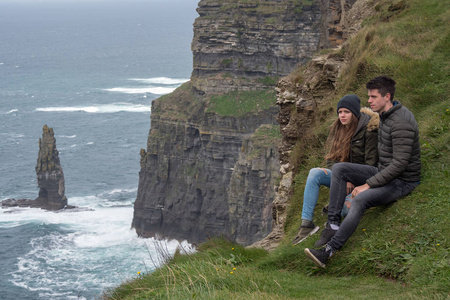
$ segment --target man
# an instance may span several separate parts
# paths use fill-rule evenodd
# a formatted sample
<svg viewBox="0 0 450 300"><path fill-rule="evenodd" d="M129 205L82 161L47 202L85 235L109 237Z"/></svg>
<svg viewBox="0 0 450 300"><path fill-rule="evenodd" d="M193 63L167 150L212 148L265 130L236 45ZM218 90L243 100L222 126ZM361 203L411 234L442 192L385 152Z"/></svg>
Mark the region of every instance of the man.
<svg viewBox="0 0 450 300"><path fill-rule="evenodd" d="M378 133L378 145L379 159L378 168L372 166L349 163L338 163L333 166L330 193L330 202L328 210L328 221L320 239L316 242L315 247L323 247L319 249L305 249L305 254L319 266L325 268L328 259L345 244L357 227L365 210L372 207L389 204L408 194L419 184L421 168L419 134L418 126L413 114L397 101L393 101L396 81L386 76L379 76L369 81L366 85L369 98L368 102L372 110L380 114L380 121ZM352 193L353 200L348 214L341 225L341 212L346 196L347 181L353 183L355 187Z"/></svg>

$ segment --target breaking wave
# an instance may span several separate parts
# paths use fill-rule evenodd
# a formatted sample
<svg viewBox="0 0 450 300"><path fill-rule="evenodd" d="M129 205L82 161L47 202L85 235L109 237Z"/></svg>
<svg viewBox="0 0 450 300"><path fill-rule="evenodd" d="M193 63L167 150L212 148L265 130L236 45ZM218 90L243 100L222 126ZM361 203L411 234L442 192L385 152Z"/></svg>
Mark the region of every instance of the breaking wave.
<svg viewBox="0 0 450 300"><path fill-rule="evenodd" d="M97 113L106 113L129 112L135 112L139 113L141 112L146 113L150 112L150 106L146 105L126 103L114 103L112 104L97 105L87 106L80 106L58 107L54 107L36 108L35 111L46 112L76 112Z"/></svg>
<svg viewBox="0 0 450 300"><path fill-rule="evenodd" d="M4 114L9 114L14 113L20 111L17 109L13 109L9 111Z"/></svg>
<svg viewBox="0 0 450 300"><path fill-rule="evenodd" d="M156 77L154 78L131 78L128 80L136 81L148 84L155 84L174 85L178 85L183 83L189 81L189 79L176 79L164 77Z"/></svg>
<svg viewBox="0 0 450 300"><path fill-rule="evenodd" d="M167 94L172 92L183 83L189 81L189 79L182 78L180 79L164 77L156 77L152 78L131 78L127 80L136 82L147 85L145 86L137 86L117 87L113 88L103 89L105 91L121 93L130 94L143 94L150 93L156 95L162 95Z"/></svg>
<svg viewBox="0 0 450 300"><path fill-rule="evenodd" d="M172 92L177 88L175 87L146 87L142 88L134 87L116 87L118 88L104 89L105 91L122 93L129 94L142 94L149 93L157 95L162 95L167 94Z"/></svg>

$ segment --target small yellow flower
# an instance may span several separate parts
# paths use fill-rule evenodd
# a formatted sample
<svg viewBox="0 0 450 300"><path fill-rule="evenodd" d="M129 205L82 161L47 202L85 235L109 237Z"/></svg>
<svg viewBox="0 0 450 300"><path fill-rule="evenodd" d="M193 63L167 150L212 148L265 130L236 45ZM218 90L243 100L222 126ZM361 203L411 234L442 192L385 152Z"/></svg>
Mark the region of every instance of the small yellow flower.
<svg viewBox="0 0 450 300"><path fill-rule="evenodd" d="M366 231L366 229L362 229L362 231Z"/></svg>
<svg viewBox="0 0 450 300"><path fill-rule="evenodd" d="M139 276L141 272L140 271L136 273L138 274Z"/></svg>
<svg viewBox="0 0 450 300"><path fill-rule="evenodd" d="M233 274L232 270L230 273L231 274Z"/></svg>
<svg viewBox="0 0 450 300"><path fill-rule="evenodd" d="M217 271L220 269L216 268L216 272Z"/></svg>
<svg viewBox="0 0 450 300"><path fill-rule="evenodd" d="M440 246L439 242L437 245L438 246Z"/></svg>
<svg viewBox="0 0 450 300"><path fill-rule="evenodd" d="M236 268L233 268L233 270L236 270Z"/></svg>
<svg viewBox="0 0 450 300"><path fill-rule="evenodd" d="M233 246L232 250L236 249L234 248Z"/></svg>
<svg viewBox="0 0 450 300"><path fill-rule="evenodd" d="M365 248L361 249L364 251L367 249Z"/></svg>

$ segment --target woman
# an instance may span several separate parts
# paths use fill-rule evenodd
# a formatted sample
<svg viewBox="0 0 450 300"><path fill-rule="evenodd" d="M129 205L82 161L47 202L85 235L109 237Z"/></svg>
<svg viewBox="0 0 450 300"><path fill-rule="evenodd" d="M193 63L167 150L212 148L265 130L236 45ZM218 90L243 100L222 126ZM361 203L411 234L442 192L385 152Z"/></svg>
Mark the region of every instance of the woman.
<svg viewBox="0 0 450 300"><path fill-rule="evenodd" d="M355 95L346 95L338 102L337 107L338 119L332 124L327 143L329 150L326 156L327 168L314 168L310 170L307 180L304 192L301 227L293 242L294 246L319 230L319 226L316 226L313 222L313 213L318 200L320 186L325 186L330 187L331 179L331 169L333 165L338 162L349 162L376 166L378 162L378 152L377 147L379 116L368 108L360 109L360 99ZM346 215L351 204L347 200L343 209L343 215ZM349 181L347 184L347 193L350 194L354 187Z"/></svg>

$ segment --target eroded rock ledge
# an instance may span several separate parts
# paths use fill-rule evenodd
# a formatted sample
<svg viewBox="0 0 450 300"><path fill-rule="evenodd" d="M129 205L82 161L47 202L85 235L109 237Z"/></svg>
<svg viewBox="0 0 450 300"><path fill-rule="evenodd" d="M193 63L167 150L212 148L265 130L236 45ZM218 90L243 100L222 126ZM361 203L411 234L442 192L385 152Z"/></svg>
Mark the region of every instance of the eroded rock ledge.
<svg viewBox="0 0 450 300"><path fill-rule="evenodd" d="M279 80L276 88L277 96L277 104L280 108L280 112L277 117L282 135L282 146L279 148L282 180L281 179L273 206L273 230L268 236L252 245L270 250L275 249L281 242L285 235L284 229L287 213L288 202L291 195L291 188L293 177L296 171L291 164L294 146L300 148L310 141L309 136L317 123L323 121L327 108L334 110L331 104L339 87L339 77L348 65L351 58L346 56L343 51L336 50L328 54L315 55L301 72L296 71ZM339 30L342 30L341 34L344 38L348 38L357 33L361 26L362 21L373 13L376 2L369 0L346 1L340 0L344 8L342 17L334 16L335 24L341 18ZM330 10L331 13L337 10Z"/></svg>

